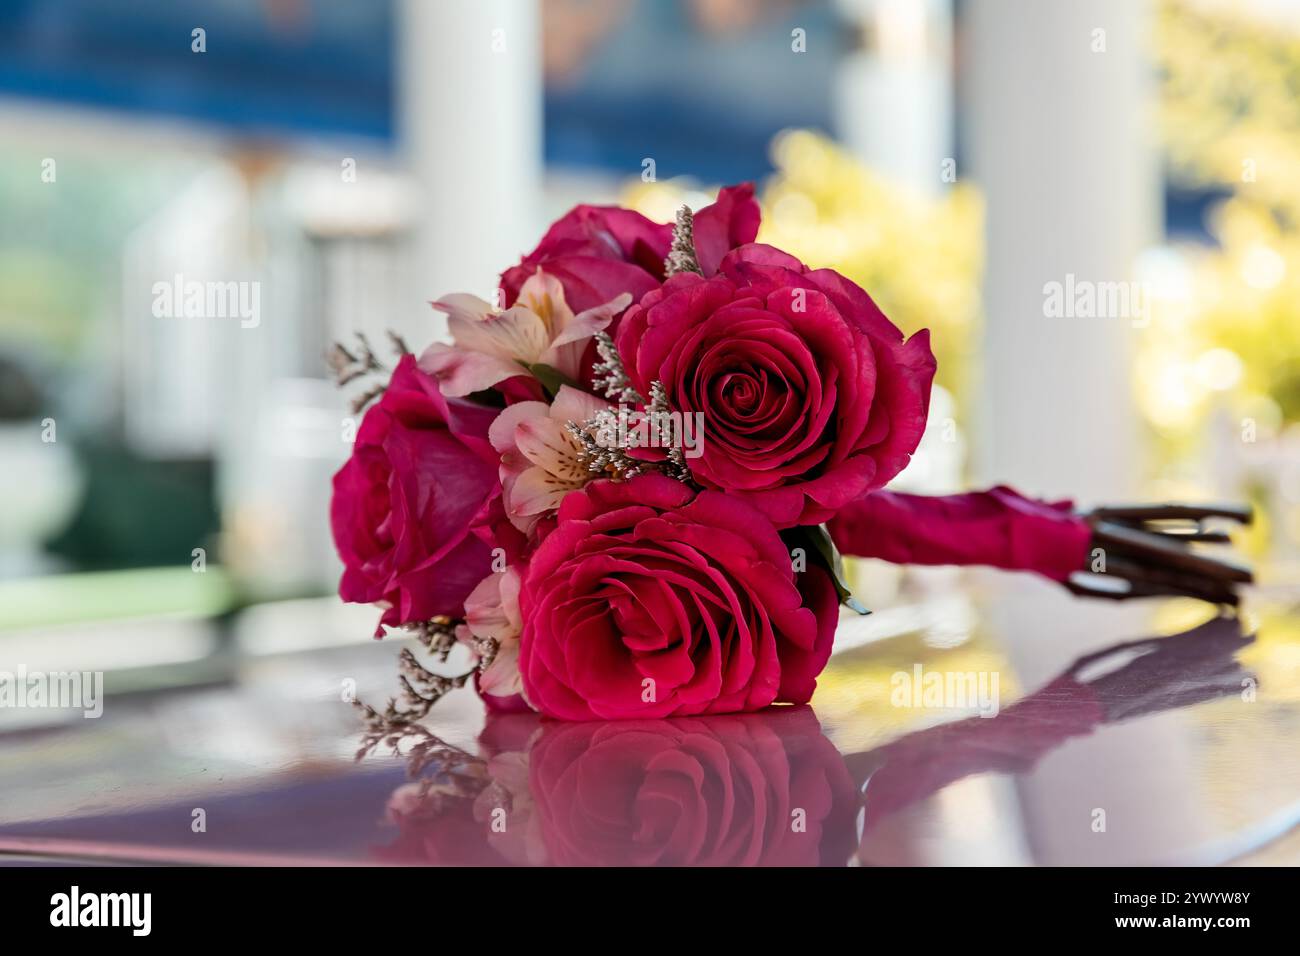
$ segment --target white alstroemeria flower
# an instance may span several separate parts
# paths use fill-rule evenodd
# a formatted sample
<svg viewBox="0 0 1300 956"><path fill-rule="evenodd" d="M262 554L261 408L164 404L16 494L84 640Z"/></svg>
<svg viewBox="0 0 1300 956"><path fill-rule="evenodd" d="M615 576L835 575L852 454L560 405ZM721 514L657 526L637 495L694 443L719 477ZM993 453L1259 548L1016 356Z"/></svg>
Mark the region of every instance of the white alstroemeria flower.
<svg viewBox="0 0 1300 956"><path fill-rule="evenodd" d="M465 600L466 622L457 628L457 639L468 646L476 656L482 656L487 647L494 651L491 661L478 678L481 693L504 697L522 693L522 683L518 667L519 637L522 630L522 620L519 606L520 576L514 567L507 567L503 571L491 573L476 586Z"/></svg>
<svg viewBox="0 0 1300 956"><path fill-rule="evenodd" d="M487 389L511 377L531 374L532 365L548 365L575 382L580 377L582 356L591 337L608 326L615 316L631 303L631 295L624 293L604 304L575 315L567 305L561 283L540 269L524 283L515 305L498 313L488 302L469 294L452 294L433 303L435 308L448 314L448 325L454 344L433 343L420 357L420 368L437 378L444 395L456 397Z"/></svg>
<svg viewBox="0 0 1300 956"><path fill-rule="evenodd" d="M502 457L500 472L507 518L518 528L527 534L541 517L557 508L565 495L599 476L590 472L582 457L583 447L566 428L568 422L583 422L609 407L608 403L579 389L562 386L551 404L537 401L519 402L504 409L489 427L489 440Z"/></svg>

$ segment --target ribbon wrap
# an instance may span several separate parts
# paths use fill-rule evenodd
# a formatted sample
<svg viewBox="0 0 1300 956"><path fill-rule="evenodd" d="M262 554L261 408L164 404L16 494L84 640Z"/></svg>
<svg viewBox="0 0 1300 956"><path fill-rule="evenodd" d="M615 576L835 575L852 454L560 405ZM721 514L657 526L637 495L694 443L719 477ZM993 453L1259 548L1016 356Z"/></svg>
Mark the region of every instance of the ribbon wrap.
<svg viewBox="0 0 1300 956"><path fill-rule="evenodd" d="M836 546L843 555L879 558L893 563L929 565L981 565L1036 573L1056 581L1065 581L1072 573L1086 568L1092 532L1086 521L1074 512L1072 500L1049 502L1027 498L1008 486L999 486L986 491L943 496L924 496L879 490L841 509L826 526Z"/></svg>

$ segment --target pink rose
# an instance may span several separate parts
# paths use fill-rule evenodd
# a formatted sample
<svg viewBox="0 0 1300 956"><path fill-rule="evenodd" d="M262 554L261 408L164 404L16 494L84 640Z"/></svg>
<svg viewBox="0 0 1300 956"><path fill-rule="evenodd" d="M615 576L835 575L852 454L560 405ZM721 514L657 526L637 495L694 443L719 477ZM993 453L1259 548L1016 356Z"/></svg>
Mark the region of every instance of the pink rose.
<svg viewBox="0 0 1300 956"><path fill-rule="evenodd" d="M610 723L546 724L529 752L529 779L537 821L550 864L586 866L789 866L844 865L855 848L856 789L839 752L821 733L816 717L809 708L774 708L760 715Z"/></svg>
<svg viewBox="0 0 1300 956"><path fill-rule="evenodd" d="M635 300L658 286L664 279L664 261L671 246L672 224L657 224L636 212L616 207L579 205L551 226L535 250L500 277L506 305L513 305L526 281L541 267L561 282L569 305L579 312L594 308L626 292ZM721 189L717 201L694 215L694 232L697 256L707 275L714 273L727 251L755 239L760 216L751 183Z"/></svg>
<svg viewBox="0 0 1300 956"><path fill-rule="evenodd" d="M779 527L826 522L842 506L885 484L906 466L924 430L935 363L925 329L906 341L863 290L831 270L808 270L799 261L770 247L750 244L729 252L712 279L690 274L676 276L626 311L618 331L617 346L635 387L645 396L656 379L664 384L669 407L675 412L703 414L703 439L698 455L685 462L699 485L740 496L764 512Z"/></svg>
<svg viewBox="0 0 1300 956"><path fill-rule="evenodd" d="M685 485L659 475L646 475L624 482L599 481L564 497L556 526L534 552L521 590L520 672L527 700L545 715L571 720L640 718L754 711L775 702L808 701L830 652L839 610L830 576L816 566L796 579L789 552L770 522L745 503L714 491L694 492Z"/></svg>
<svg viewBox="0 0 1300 956"><path fill-rule="evenodd" d="M401 359L382 398L364 416L350 460L335 474L331 518L334 540L345 567L339 590L344 601L384 605L381 625L393 626L443 615L461 617L466 596L491 570L490 522L504 524L496 455L486 435L499 410L442 396L434 380L418 369L413 355Z"/></svg>

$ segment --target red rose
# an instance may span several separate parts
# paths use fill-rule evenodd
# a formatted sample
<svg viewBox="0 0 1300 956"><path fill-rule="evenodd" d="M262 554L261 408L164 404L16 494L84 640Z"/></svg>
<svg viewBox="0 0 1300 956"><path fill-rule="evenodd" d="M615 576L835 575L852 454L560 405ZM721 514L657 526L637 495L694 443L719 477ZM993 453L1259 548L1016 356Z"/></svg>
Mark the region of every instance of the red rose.
<svg viewBox="0 0 1300 956"><path fill-rule="evenodd" d="M817 566L796 578L790 555L777 532L759 512L732 497L707 491L697 494L685 485L658 475L645 475L624 483L599 481L565 497L555 527L532 555L520 597L522 620L519 667L527 700L545 715L571 720L658 717L759 710L773 702L807 702L830 652L838 615L837 598L828 575Z"/></svg>
<svg viewBox="0 0 1300 956"><path fill-rule="evenodd" d="M655 380L663 382L669 407L675 412L704 416L698 456L685 458L693 478L703 486L738 495L763 511L778 527L826 522L844 505L885 484L906 466L925 428L935 363L925 329L906 341L862 289L830 270L808 270L797 260L768 246L746 245L727 254L714 278L680 274L627 310L618 329L617 346L635 388L646 396Z"/></svg>
<svg viewBox="0 0 1300 956"><path fill-rule="evenodd" d="M548 862L556 865L601 866L693 865L700 866L782 866L843 865L854 851L856 790L840 754L822 734L814 713L806 708L776 708L759 715L570 725L547 724L529 752L529 782Z"/></svg>
<svg viewBox="0 0 1300 956"><path fill-rule="evenodd" d="M490 522L503 523L496 456L486 434L498 410L442 396L435 381L417 368L414 356L404 355L380 401L366 412L351 457L335 476L331 520L335 544L345 566L339 593L346 602L385 604L381 626L426 620L438 615L461 616L466 596L491 570Z"/></svg>
<svg viewBox="0 0 1300 956"><path fill-rule="evenodd" d="M598 306L626 292L636 300L659 285L664 279L664 262L672 242L672 224L657 224L636 212L616 207L579 205L551 226L535 250L500 277L506 305L513 305L524 283L541 267L563 285L568 304L578 313ZM729 249L754 241L761 218L751 183L722 189L716 202L702 209L694 216L694 235L698 259L706 274L712 275Z"/></svg>

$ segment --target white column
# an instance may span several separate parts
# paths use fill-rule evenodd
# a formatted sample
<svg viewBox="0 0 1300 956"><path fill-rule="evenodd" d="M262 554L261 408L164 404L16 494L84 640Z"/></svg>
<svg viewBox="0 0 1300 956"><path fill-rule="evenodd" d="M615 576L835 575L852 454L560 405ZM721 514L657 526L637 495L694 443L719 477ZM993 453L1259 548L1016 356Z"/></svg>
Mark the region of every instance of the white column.
<svg viewBox="0 0 1300 956"><path fill-rule="evenodd" d="M983 190L988 207L981 412L973 445L980 483L1005 480L1033 493L1074 496L1087 502L1132 496L1141 467L1138 422L1131 394L1131 352L1141 315L1047 317L1044 306L1047 282L1130 282L1139 253L1160 237L1160 175L1154 152L1154 94L1149 5L1145 0L981 0L963 5L959 89L966 170ZM1185 720L1170 714L1117 728L1104 728L1056 749L1018 783L1036 860L1049 864L1067 862L1168 863L1179 835L1194 841L1205 830L1199 804L1185 792L1190 745ZM1005 640L1023 686L1042 686L1072 657L1149 633L1149 607L1065 599L1054 586L1030 581L993 589L987 615ZM1098 810L1106 812L1106 831L1094 831Z"/></svg>
<svg viewBox="0 0 1300 956"><path fill-rule="evenodd" d="M1138 467L1136 418L1130 391L1130 351L1141 316L1050 318L1045 315L1045 284L1074 278L1095 283L1131 281L1135 257L1158 236L1160 209L1158 169L1152 148L1152 68L1148 60L1149 24L1146 0L982 0L964 5L959 57L965 174L977 182L987 199L987 263L981 400L974 446L978 482L1010 481L1030 492L1074 495L1086 500L1130 495Z"/></svg>
<svg viewBox="0 0 1300 956"><path fill-rule="evenodd" d="M413 344L428 341L434 318L426 302L452 291L470 291L490 299L499 272L513 263L538 240L542 158L542 87L539 14L536 0L405 0L398 6L400 41L400 137L407 165L417 184L419 212L416 229L410 309L402 309L402 327Z"/></svg>
<svg viewBox="0 0 1300 956"><path fill-rule="evenodd" d="M839 6L860 31L865 45L841 58L833 93L833 109L836 132L843 143L878 173L928 196L946 189L942 163L952 156L953 97L951 0L840 0Z"/></svg>

